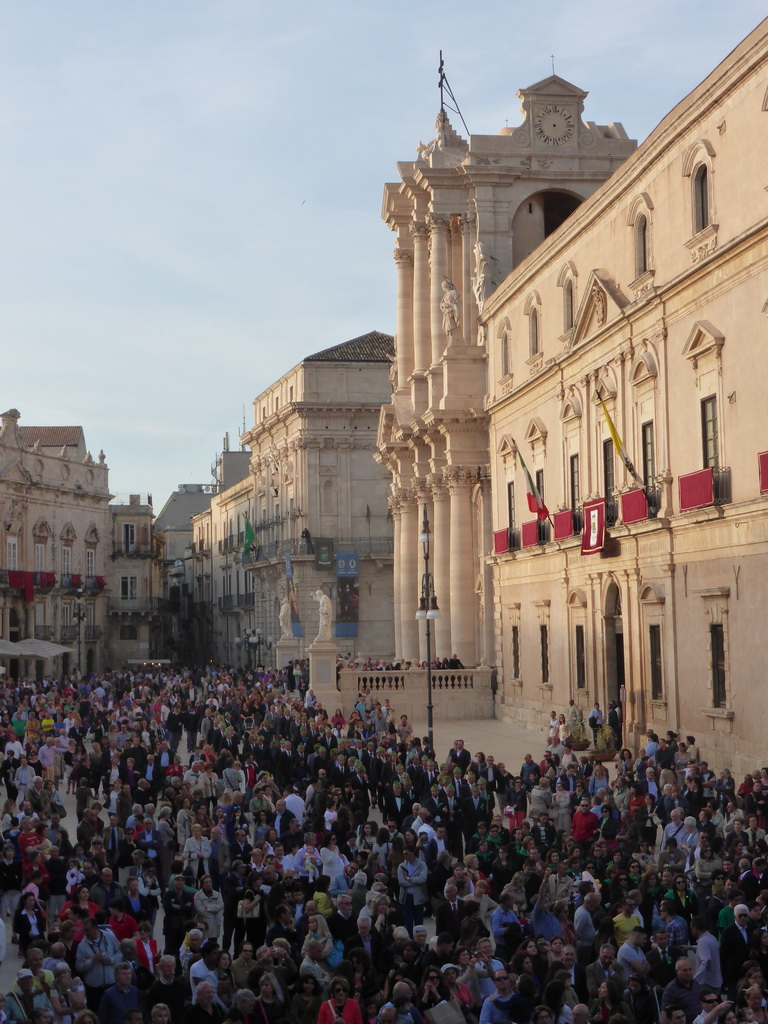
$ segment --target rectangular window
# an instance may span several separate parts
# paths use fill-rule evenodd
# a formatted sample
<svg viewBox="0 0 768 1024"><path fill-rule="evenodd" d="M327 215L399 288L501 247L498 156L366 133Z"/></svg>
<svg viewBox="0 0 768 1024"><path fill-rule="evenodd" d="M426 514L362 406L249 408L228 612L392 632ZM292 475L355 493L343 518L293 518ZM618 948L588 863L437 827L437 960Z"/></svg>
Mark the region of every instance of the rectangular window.
<svg viewBox="0 0 768 1024"><path fill-rule="evenodd" d="M654 426L653 421L645 422L641 427L642 467L642 476L644 484L649 487L652 484L655 473L655 455Z"/></svg>
<svg viewBox="0 0 768 1024"><path fill-rule="evenodd" d="M712 677L712 689L713 707L722 708L726 706L726 683L724 637L724 629L722 624L711 624L710 630Z"/></svg>
<svg viewBox="0 0 768 1024"><path fill-rule="evenodd" d="M16 537L7 537L7 570L18 570L18 541Z"/></svg>
<svg viewBox="0 0 768 1024"><path fill-rule="evenodd" d="M519 627L515 624L511 629L511 646L512 668L512 676L515 680L520 678L520 657L519 634Z"/></svg>
<svg viewBox="0 0 768 1024"><path fill-rule="evenodd" d="M717 404L717 397L713 395L701 400L701 423L703 464L704 468L717 468L719 463L718 450L718 427Z"/></svg>
<svg viewBox="0 0 768 1024"><path fill-rule="evenodd" d="M575 454L570 456L569 468L571 509L575 511L578 507L580 503L580 472L579 455Z"/></svg>
<svg viewBox="0 0 768 1024"><path fill-rule="evenodd" d="M649 625L649 660L650 666L651 700L663 700L663 671L662 662L661 629L660 624Z"/></svg>
<svg viewBox="0 0 768 1024"><path fill-rule="evenodd" d="M35 626L44 626L46 619L46 608L44 603L35 603Z"/></svg>
<svg viewBox="0 0 768 1024"><path fill-rule="evenodd" d="M62 617L62 626L65 628L69 628L72 623L72 608L71 604L64 604L61 609Z"/></svg>
<svg viewBox="0 0 768 1024"><path fill-rule="evenodd" d="M515 523L515 499L514 482L508 482L507 487L507 500L508 522L508 527L510 530L514 529Z"/></svg>
<svg viewBox="0 0 768 1024"><path fill-rule="evenodd" d="M612 439L608 438L603 443L602 455L603 467L604 495L606 500L613 500L615 485L615 478L614 447Z"/></svg>
<svg viewBox="0 0 768 1024"><path fill-rule="evenodd" d="M138 578L135 576L122 576L120 579L120 594L122 600L127 600L135 599L138 594Z"/></svg>
<svg viewBox="0 0 768 1024"><path fill-rule="evenodd" d="M535 486L543 502L545 500L544 485L544 473L543 469L538 469L535 474Z"/></svg>
<svg viewBox="0 0 768 1024"><path fill-rule="evenodd" d="M575 630L575 655L576 683L577 689L584 689L586 685L585 660L585 638L583 625L576 625Z"/></svg>
<svg viewBox="0 0 768 1024"><path fill-rule="evenodd" d="M92 604L86 604L86 625L90 627L94 626L95 622L95 606Z"/></svg>
<svg viewBox="0 0 768 1024"><path fill-rule="evenodd" d="M540 625L541 678L543 683L549 683L549 660L548 637L548 625Z"/></svg>
<svg viewBox="0 0 768 1024"><path fill-rule="evenodd" d="M95 550L92 548L86 548L86 575L93 576L95 572Z"/></svg>
<svg viewBox="0 0 768 1024"><path fill-rule="evenodd" d="M43 543L35 543L34 555L35 569L36 572L45 572L45 561L46 545Z"/></svg>
<svg viewBox="0 0 768 1024"><path fill-rule="evenodd" d="M72 548L68 545L64 545L61 550L62 560L62 573L67 574L71 574L72 558Z"/></svg>

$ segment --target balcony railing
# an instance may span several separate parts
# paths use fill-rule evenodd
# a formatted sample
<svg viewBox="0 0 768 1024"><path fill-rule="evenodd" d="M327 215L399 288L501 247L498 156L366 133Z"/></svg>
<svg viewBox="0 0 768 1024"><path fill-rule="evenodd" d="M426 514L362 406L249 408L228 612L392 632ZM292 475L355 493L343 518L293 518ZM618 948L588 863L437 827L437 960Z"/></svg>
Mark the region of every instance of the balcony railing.
<svg viewBox="0 0 768 1024"><path fill-rule="evenodd" d="M716 505L725 504L731 502L731 471L729 467L714 468L708 467L702 470L680 476L678 480L681 512Z"/></svg>
<svg viewBox="0 0 768 1024"><path fill-rule="evenodd" d="M167 604L167 601L155 598L145 597L123 598L118 596L110 598L109 603L108 610L110 614L129 613L151 614L163 610Z"/></svg>
<svg viewBox="0 0 768 1024"><path fill-rule="evenodd" d="M618 519L618 502L612 497L606 497L605 502L605 523L607 528L615 526Z"/></svg>
<svg viewBox="0 0 768 1024"><path fill-rule="evenodd" d="M3 568L0 572L0 586L8 586L8 571Z"/></svg>
<svg viewBox="0 0 768 1024"><path fill-rule="evenodd" d="M283 558L287 554L294 556L308 555L314 557L315 551L312 539L294 538L286 538L253 545L252 551L243 555L242 564L251 564ZM371 555L392 554L394 550L394 542L392 537L368 536L363 537L341 537L333 539L334 552L355 552L360 556Z"/></svg>
<svg viewBox="0 0 768 1024"><path fill-rule="evenodd" d="M60 628L60 639L62 643L70 643L77 640L78 632L77 626L71 625L67 625Z"/></svg>
<svg viewBox="0 0 768 1024"><path fill-rule="evenodd" d="M249 593L241 594L237 595L237 606L245 608L254 606L255 602L255 595L254 591Z"/></svg>
<svg viewBox="0 0 768 1024"><path fill-rule="evenodd" d="M113 552L113 558L122 557L136 558L151 557L154 553L150 545L135 543L133 544L127 544L115 545Z"/></svg>
<svg viewBox="0 0 768 1024"><path fill-rule="evenodd" d="M102 635L102 627L98 625L85 625L83 632L83 639L86 641L95 641L101 639Z"/></svg>
<svg viewBox="0 0 768 1024"><path fill-rule="evenodd" d="M732 499L731 494L731 471L730 467L715 468L713 473L714 485L714 500L717 505L730 503Z"/></svg>

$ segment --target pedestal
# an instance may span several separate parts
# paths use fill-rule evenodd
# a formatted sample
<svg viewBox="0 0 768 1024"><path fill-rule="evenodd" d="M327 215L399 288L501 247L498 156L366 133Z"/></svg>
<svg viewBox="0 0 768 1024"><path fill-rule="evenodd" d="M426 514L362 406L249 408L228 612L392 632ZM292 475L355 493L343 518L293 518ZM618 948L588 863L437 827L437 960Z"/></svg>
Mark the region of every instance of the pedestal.
<svg viewBox="0 0 768 1024"><path fill-rule="evenodd" d="M338 654L337 644L330 638L329 640L315 640L308 649L310 674L309 679L309 684L313 691L316 699L331 716L340 703L341 696L336 681L336 669Z"/></svg>
<svg viewBox="0 0 768 1024"><path fill-rule="evenodd" d="M294 661L300 658L299 650L300 640L294 637L286 637L279 640L276 645L276 667L279 669L285 667L289 661Z"/></svg>

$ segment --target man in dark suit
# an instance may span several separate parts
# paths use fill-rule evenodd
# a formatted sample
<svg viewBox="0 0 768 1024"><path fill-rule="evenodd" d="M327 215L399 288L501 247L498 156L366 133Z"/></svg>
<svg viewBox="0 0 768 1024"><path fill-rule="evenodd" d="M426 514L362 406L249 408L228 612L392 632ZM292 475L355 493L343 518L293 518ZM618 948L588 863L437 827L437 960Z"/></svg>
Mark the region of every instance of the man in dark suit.
<svg viewBox="0 0 768 1024"><path fill-rule="evenodd" d="M454 883L447 883L444 889L445 901L438 906L435 916L435 928L436 934L449 933L453 936L455 943L459 938L461 923L466 914L463 900L458 897L458 891Z"/></svg>
<svg viewBox="0 0 768 1024"><path fill-rule="evenodd" d="M393 782L389 793L384 799L383 807L384 811L384 816L389 820L393 820L396 824L399 830L403 828L403 823L407 817L410 811L410 803L403 795L401 785L397 782Z"/></svg>
<svg viewBox="0 0 768 1024"><path fill-rule="evenodd" d="M577 963L577 954L576 947L572 945L566 945L563 949L561 962L552 964L545 980L545 984L554 979L558 971L566 970L570 971L570 977L576 1000L583 1003L588 1002L588 996L585 967ZM570 1001L566 1000L570 1006Z"/></svg>
<svg viewBox="0 0 768 1024"><path fill-rule="evenodd" d="M456 739L452 748L449 751L446 764L456 766L461 769L462 775L466 773L471 761L471 753L465 748L463 739Z"/></svg>
<svg viewBox="0 0 768 1024"><path fill-rule="evenodd" d="M345 942L344 955L345 960L349 958L349 952L354 948L364 948L371 958L372 963L376 964L380 962L383 949L383 942L378 932L372 928L371 917L362 914L357 921L357 932Z"/></svg>
<svg viewBox="0 0 768 1024"><path fill-rule="evenodd" d="M720 958L723 981L729 999L735 999L737 987L741 976L743 963L749 956L751 933L748 908L746 904L740 903L734 909L735 920L733 924L724 929L720 937Z"/></svg>
<svg viewBox="0 0 768 1024"><path fill-rule="evenodd" d="M675 978L675 965L677 961L683 954L679 948L670 946L668 933L663 929L655 933L652 947L646 956L650 967L650 976L657 985L664 988Z"/></svg>

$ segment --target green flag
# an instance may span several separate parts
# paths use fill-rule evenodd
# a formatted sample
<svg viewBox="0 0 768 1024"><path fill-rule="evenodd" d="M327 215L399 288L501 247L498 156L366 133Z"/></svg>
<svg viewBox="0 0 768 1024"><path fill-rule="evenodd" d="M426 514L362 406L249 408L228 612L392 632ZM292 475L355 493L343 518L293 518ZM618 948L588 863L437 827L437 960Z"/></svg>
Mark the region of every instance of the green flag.
<svg viewBox="0 0 768 1024"><path fill-rule="evenodd" d="M245 557L249 555L251 547L255 540L255 532L253 527L247 519L245 525L244 537L243 556Z"/></svg>

